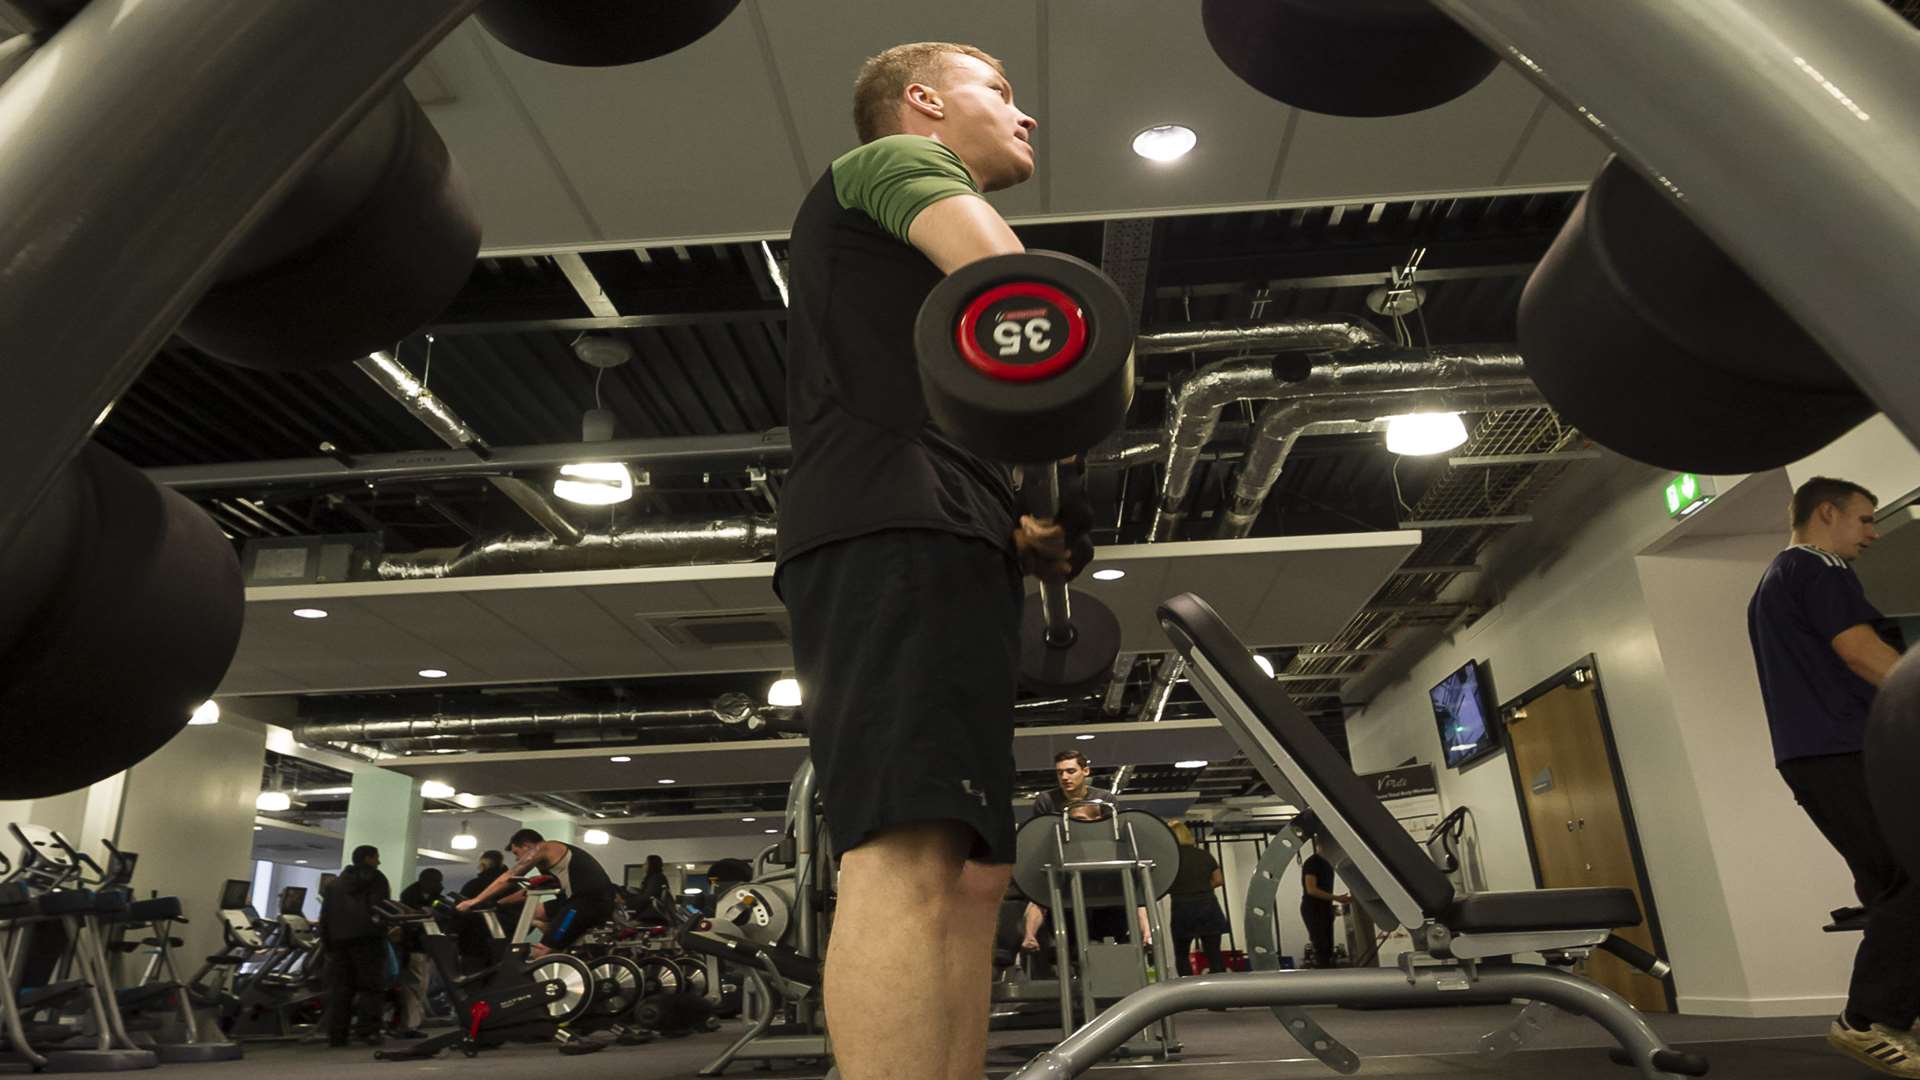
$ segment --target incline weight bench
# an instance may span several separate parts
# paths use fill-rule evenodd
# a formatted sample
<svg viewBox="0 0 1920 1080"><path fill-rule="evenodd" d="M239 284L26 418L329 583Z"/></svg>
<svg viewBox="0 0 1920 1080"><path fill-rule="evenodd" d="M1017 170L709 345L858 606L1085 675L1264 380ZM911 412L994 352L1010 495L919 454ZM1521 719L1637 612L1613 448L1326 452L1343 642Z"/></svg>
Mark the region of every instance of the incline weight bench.
<svg viewBox="0 0 1920 1080"><path fill-rule="evenodd" d="M1414 964L1409 953L1398 968L1220 974L1161 982L1129 995L1085 1027L1011 1076L1010 1080L1056 1080L1080 1075L1145 1027L1179 1011L1220 1006L1272 1007L1289 1033L1330 1068L1349 1073L1358 1069L1358 1057L1320 1030L1299 1006L1314 1004L1419 1006L1523 1000L1551 1005L1597 1022L1619 1042L1614 1061L1636 1068L1646 1080L1705 1075L1706 1060L1668 1048L1631 1005L1608 989L1566 970L1599 946L1655 977L1664 973L1665 964L1611 934L1642 919L1631 890L1614 888L1533 890L1456 895L1450 882L1277 684L1264 676L1243 644L1203 600L1185 593L1159 608L1161 625L1185 659L1191 682L1273 790L1313 813L1377 902L1371 905L1410 929L1417 948L1439 964ZM1249 889L1248 912L1271 911L1277 875L1264 861ZM1481 967L1479 961L1539 952L1549 963Z"/></svg>

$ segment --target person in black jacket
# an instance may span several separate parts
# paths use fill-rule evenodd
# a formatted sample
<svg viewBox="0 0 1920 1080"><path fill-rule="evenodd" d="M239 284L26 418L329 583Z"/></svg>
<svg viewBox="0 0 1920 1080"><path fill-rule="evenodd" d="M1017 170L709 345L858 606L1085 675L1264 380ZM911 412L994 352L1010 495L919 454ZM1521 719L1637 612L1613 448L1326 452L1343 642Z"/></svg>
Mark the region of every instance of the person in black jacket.
<svg viewBox="0 0 1920 1080"><path fill-rule="evenodd" d="M664 919L663 906L670 906L672 902L671 887L666 876L662 857L657 854L651 854L646 857L646 869L641 882L631 897L630 903L635 917L643 922L657 924Z"/></svg>
<svg viewBox="0 0 1920 1080"><path fill-rule="evenodd" d="M431 961L425 949L424 935L417 925L408 925L403 933L401 943L404 953L402 960L401 1016L396 1035L402 1038L425 1038L425 1033L421 1029L425 1016ZM443 872L437 868L429 867L421 870L417 880L403 889L400 895L400 903L411 909L427 910L444 892Z"/></svg>
<svg viewBox="0 0 1920 1080"><path fill-rule="evenodd" d="M379 1045L383 993L387 983L387 955L384 930L373 918L376 905L391 898L389 882L379 869L379 853L371 844L355 848L351 862L326 891L322 899L320 931L326 952L328 1040L330 1046L346 1046L351 1023L352 1034L372 1045Z"/></svg>

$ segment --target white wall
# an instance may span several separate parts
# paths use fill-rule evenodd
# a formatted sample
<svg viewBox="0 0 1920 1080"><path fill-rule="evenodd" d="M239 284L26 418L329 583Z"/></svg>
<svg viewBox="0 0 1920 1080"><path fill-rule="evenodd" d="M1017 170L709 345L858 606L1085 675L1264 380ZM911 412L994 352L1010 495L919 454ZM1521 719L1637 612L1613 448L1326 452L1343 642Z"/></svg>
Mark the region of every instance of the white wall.
<svg viewBox="0 0 1920 1080"><path fill-rule="evenodd" d="M190 923L177 932L188 944L176 952L184 968L197 966L195 960L220 950L220 924L215 914L222 885L228 879L253 878L252 856L254 804L259 792L266 740L265 727L242 718L224 717L218 725L185 728L172 740L127 773L118 844L141 855L134 884L140 894L179 895Z"/></svg>
<svg viewBox="0 0 1920 1080"><path fill-rule="evenodd" d="M1667 476L1629 469L1597 490L1565 489L1535 512L1537 517L1577 517L1582 526L1535 571L1512 584L1503 601L1486 616L1424 657L1407 677L1382 691L1349 727L1349 742L1357 771L1387 768L1410 756L1438 765L1443 807L1473 807L1490 890L1533 888L1518 804L1504 753L1459 772L1445 769L1425 690L1471 657L1489 660L1497 694L1506 701L1590 653L1595 654L1659 913L1684 1012L1740 1012L1749 994L1720 864L1702 802L1698 770L1721 768L1715 762L1692 759L1668 682L1666 664L1645 603L1635 555L1668 529L1662 496ZM1811 874L1823 852L1782 846L1773 862L1744 868L1754 888L1768 887L1770 877ZM1769 769L1751 777L1750 791L1778 782ZM1764 720L1755 716L1759 738L1765 739ZM1824 983L1810 993L1832 992Z"/></svg>
<svg viewBox="0 0 1920 1080"><path fill-rule="evenodd" d="M1849 480L1872 490L1883 507L1899 504L1920 485L1920 452L1898 430L1884 414L1877 414L1825 448L1786 468L1792 485L1796 487L1812 476L1821 475Z"/></svg>
<svg viewBox="0 0 1920 1080"><path fill-rule="evenodd" d="M1828 935L1819 930L1831 909L1854 902L1849 873L1794 801L1777 774L1746 630L1746 603L1756 582L1781 546L1777 535L1718 537L1684 542L1638 561L1648 609L1668 670L1668 679L1708 829L1746 982L1746 1002L1725 1002L1727 1010L1765 1016L1823 1012L1845 992L1857 937Z"/></svg>

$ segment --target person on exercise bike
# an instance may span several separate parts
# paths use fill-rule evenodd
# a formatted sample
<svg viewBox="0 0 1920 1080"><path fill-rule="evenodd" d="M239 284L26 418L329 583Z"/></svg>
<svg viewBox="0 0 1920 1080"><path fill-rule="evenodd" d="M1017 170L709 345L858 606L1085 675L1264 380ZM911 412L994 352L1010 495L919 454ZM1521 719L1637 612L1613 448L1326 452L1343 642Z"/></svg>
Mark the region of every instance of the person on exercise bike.
<svg viewBox="0 0 1920 1080"><path fill-rule="evenodd" d="M614 910L615 886L600 863L584 850L564 842L548 841L536 830L522 828L509 839L509 851L517 863L475 896L460 903L457 910L467 911L510 889L516 879L534 869L555 876L563 893L560 899L548 903L534 922L545 930L542 941L533 945L530 955L535 959L566 947L610 919ZM525 892L517 892L498 901L502 905L524 902Z"/></svg>

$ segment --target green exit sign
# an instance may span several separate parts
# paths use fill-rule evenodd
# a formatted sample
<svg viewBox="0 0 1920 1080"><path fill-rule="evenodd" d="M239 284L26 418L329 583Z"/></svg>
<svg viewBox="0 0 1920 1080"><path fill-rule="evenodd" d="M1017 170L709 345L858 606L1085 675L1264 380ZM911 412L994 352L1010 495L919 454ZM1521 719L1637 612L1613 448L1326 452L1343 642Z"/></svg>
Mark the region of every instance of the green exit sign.
<svg viewBox="0 0 1920 1080"><path fill-rule="evenodd" d="M1715 497L1716 492L1710 477L1702 477L1689 473L1682 473L1675 477L1666 485L1664 495L1667 510L1671 518L1681 518L1689 516L1698 511Z"/></svg>

